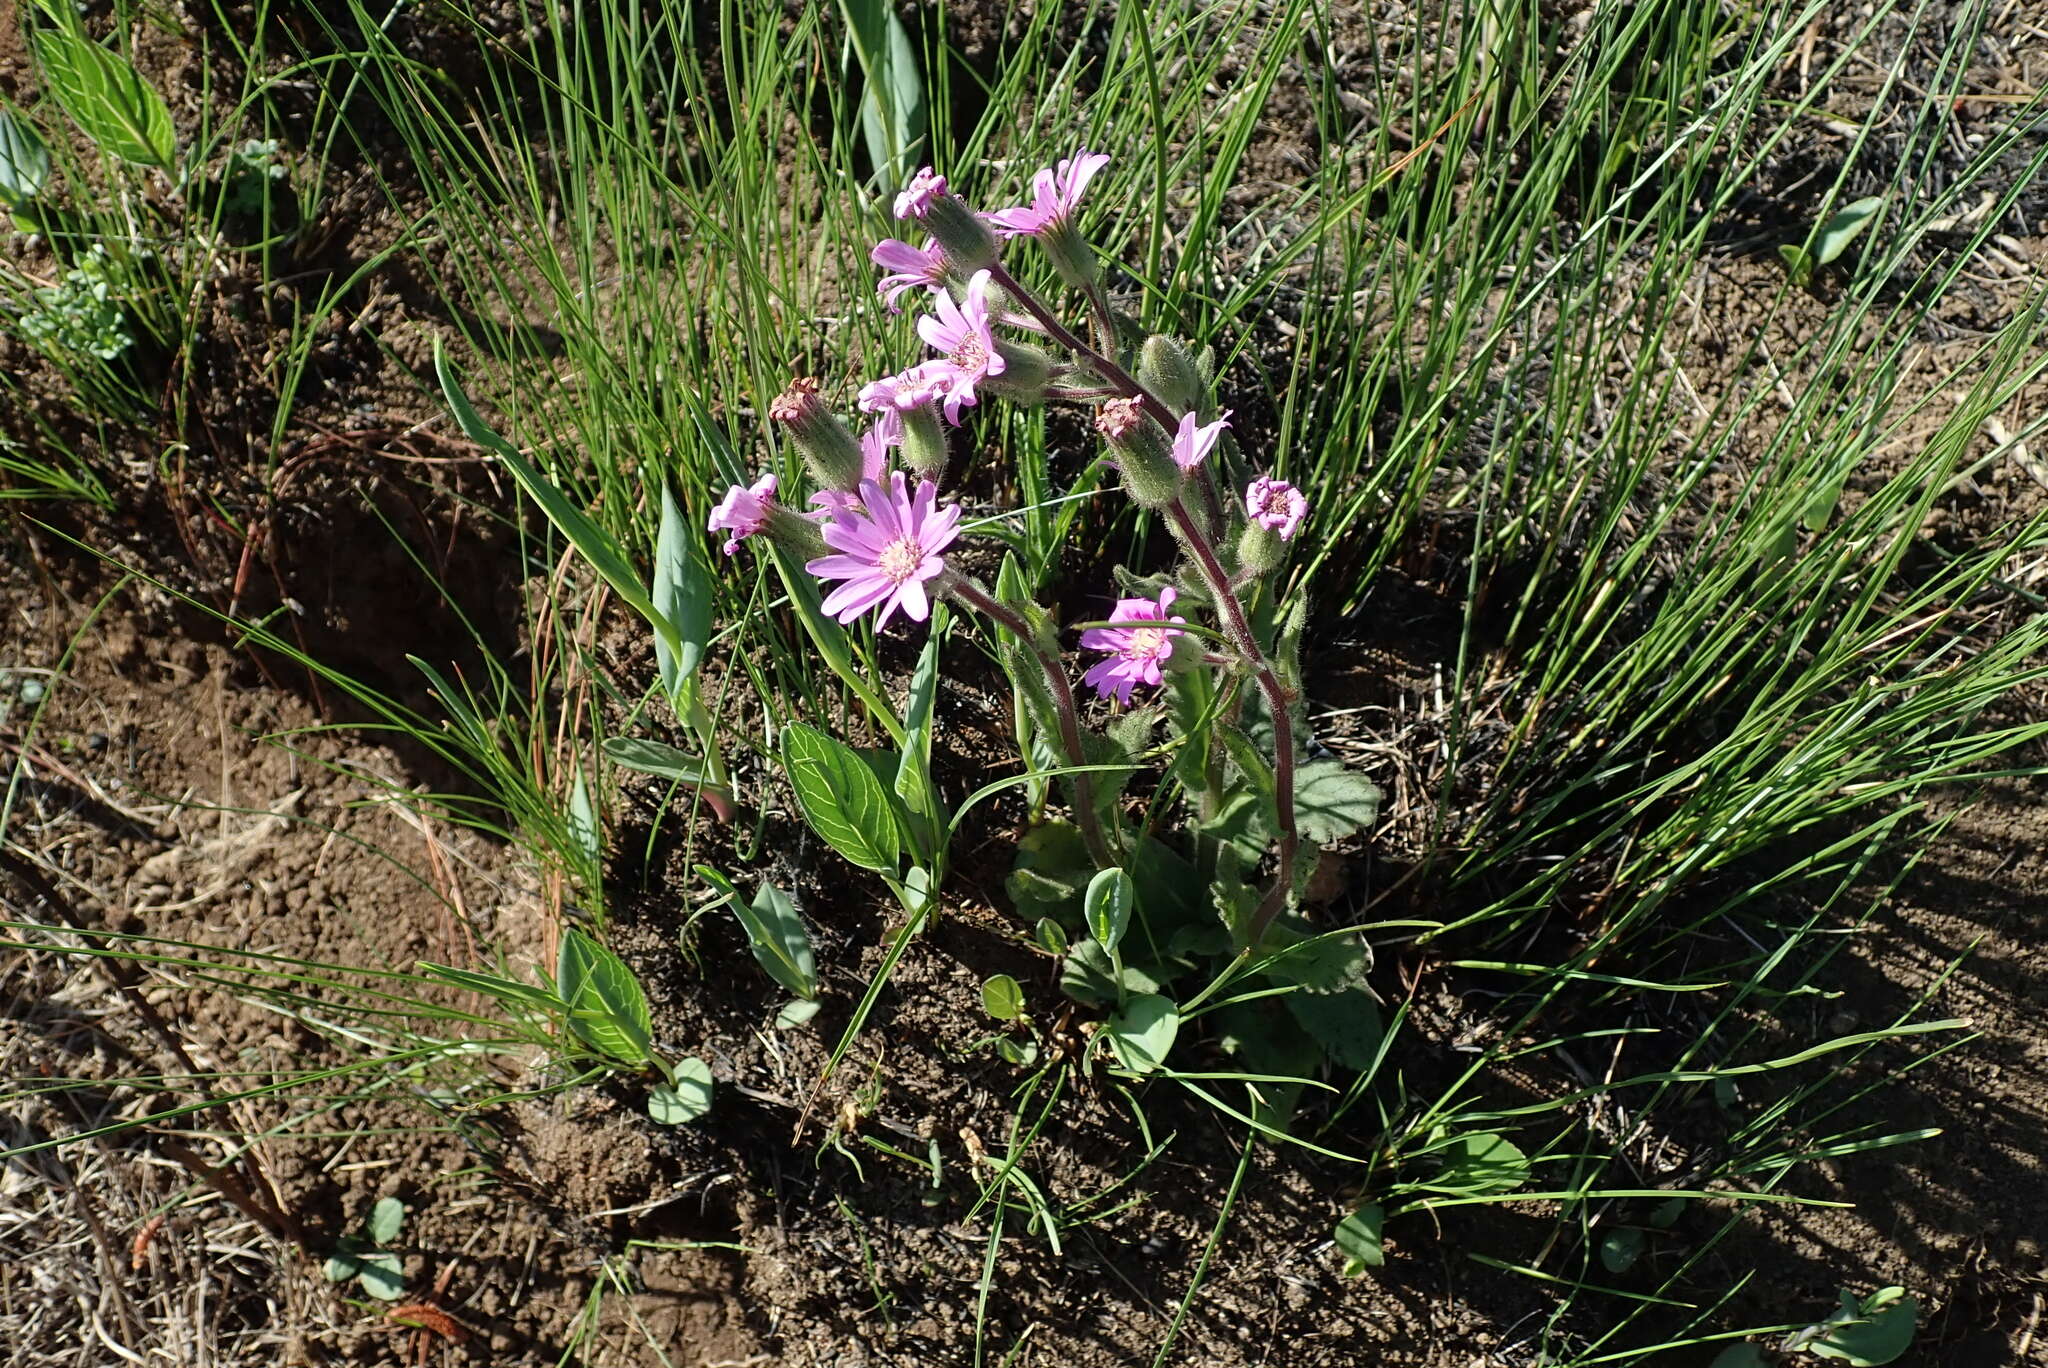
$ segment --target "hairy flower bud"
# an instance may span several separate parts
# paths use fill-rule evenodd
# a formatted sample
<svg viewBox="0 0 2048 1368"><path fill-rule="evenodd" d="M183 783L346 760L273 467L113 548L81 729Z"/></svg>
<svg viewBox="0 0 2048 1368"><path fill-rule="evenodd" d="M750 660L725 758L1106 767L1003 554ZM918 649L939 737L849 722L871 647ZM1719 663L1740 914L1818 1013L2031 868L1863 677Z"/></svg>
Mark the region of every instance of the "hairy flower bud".
<svg viewBox="0 0 2048 1368"><path fill-rule="evenodd" d="M858 488L865 466L860 445L848 427L821 401L817 379L799 376L770 404L769 417L787 430L816 482L823 488L850 492Z"/></svg>
<svg viewBox="0 0 2048 1368"><path fill-rule="evenodd" d="M1140 401L1129 397L1107 400L1096 413L1095 425L1110 445L1127 491L1141 507L1160 508L1172 502L1179 495L1183 472L1173 458L1167 435L1144 411Z"/></svg>
<svg viewBox="0 0 2048 1368"><path fill-rule="evenodd" d="M998 252L996 239L986 222L958 197L951 193L944 178L927 166L919 171L895 201L896 218L918 220L940 246L953 272L965 278L996 263Z"/></svg>
<svg viewBox="0 0 2048 1368"><path fill-rule="evenodd" d="M905 464L921 478L937 484L942 482L949 455L946 432L934 403L929 401L901 411L902 429L900 449Z"/></svg>
<svg viewBox="0 0 2048 1368"><path fill-rule="evenodd" d="M1143 343L1137 375L1139 380L1178 416L1193 412L1203 421L1213 418L1214 402L1193 357L1177 339L1161 334L1153 334Z"/></svg>
<svg viewBox="0 0 2048 1368"><path fill-rule="evenodd" d="M1093 286L1099 276L1095 252L1070 221L1063 220L1040 234L1038 240L1047 257L1065 283L1074 288L1084 290Z"/></svg>
<svg viewBox="0 0 2048 1368"><path fill-rule="evenodd" d="M1031 405L1042 403L1053 374L1053 360L1045 350L1034 345L997 339L996 350L1003 360L1004 366L1000 374L992 374L987 382L988 388L1015 402Z"/></svg>

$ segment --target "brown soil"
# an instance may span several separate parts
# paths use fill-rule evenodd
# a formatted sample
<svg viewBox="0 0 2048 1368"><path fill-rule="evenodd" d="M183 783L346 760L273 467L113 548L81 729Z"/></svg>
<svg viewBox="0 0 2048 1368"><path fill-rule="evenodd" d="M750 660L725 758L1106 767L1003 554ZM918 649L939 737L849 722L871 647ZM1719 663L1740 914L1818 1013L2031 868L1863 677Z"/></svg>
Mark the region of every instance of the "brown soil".
<svg viewBox="0 0 2048 1368"><path fill-rule="evenodd" d="M784 811L766 814L764 872L795 894L816 938L827 1006L808 1029L773 1029L777 1000L725 915L690 919L691 865L730 855L730 832L657 826L656 794L629 782L614 808L612 940L645 979L662 1048L711 1062L721 1093L707 1122L669 1131L645 1120L637 1087L612 1083L474 1111L393 1070L11 1158L0 1179L0 1330L19 1360L325 1363L427 1362L680 1364L1149 1363L1207 1251L1210 1260L1170 1360L1195 1366L1530 1363L1551 1289L1469 1258L1540 1264L1553 1223L1544 1214L1485 1207L1394 1232L1379 1276L1346 1280L1327 1238L1355 1171L1301 1152L1256 1148L1211 1252L1244 1137L1209 1108L1158 1087L1131 1098L1097 1080L1060 1100L1021 1166L1057 1207L1124 1184L1098 1207L1132 1206L1049 1235L1021 1207L1004 1211L986 1310L976 1309L995 1214L975 1201L1010 1149L1020 1073L984 1049L978 983L995 971L1016 974L1037 1011L1056 1013L1049 963L1019 945L999 890L1013 828L993 824L949 891L949 915L907 954L860 1042L823 1088L812 1086L896 925L878 888L854 884ZM342 1064L357 1056L249 988L213 988L199 963L259 951L354 967L542 959L562 913L559 886L509 846L393 796L463 788L434 758L322 726L361 719L307 672L250 652L155 588L131 581L91 613L112 578L17 518L0 631L0 741L22 766L8 836L45 882L1 878L10 917L175 941L131 999L104 963L13 947L1 959L0 1073L10 1081L9 1148L133 1119L199 1094L149 1092L107 1080L217 1070L224 1091L271 1069ZM1922 1296L1930 1322L1906 1363L2047 1362L2037 1328L2048 1283L2048 1035L2047 814L2038 779L1976 794L1871 926L1848 941L1792 1043L1886 1025L1931 992L1923 1017L1967 1017L1978 1037L1859 1099L1830 1128L1943 1129L1936 1140L1802 1168L1799 1191L1852 1207L1757 1210L1710 1250L1695 1288L1750 1282L1710 1328L1810 1319L1841 1288L1900 1282ZM425 699L404 655L457 632L414 560L444 568L470 621L510 621L527 585L473 505L504 506L465 448L432 437L414 378L427 293L397 275L373 280L332 323L286 446L266 451L263 384L221 390L179 479L126 489L113 526L52 517L217 607L257 615L283 606L307 651L385 689ZM1447 648L1394 615L1328 643L1313 666L1331 701L1426 712ZM1764 318L1753 303L1778 269L1768 253L1733 244L1697 282L1702 327L1678 362L1710 403L1759 327L1793 340L1825 313ZM400 1324L319 1264L383 1195L408 1205L400 1241L414 1324L450 1316L453 1338ZM2009 269L1994 262L1923 349L1920 391L2022 300L2048 261L2038 204ZM1944 497L1945 531L1967 538L2040 510L2045 496L2024 464L2008 460ZM346 176L308 250L308 270L337 274L393 232L398 215ZM1470 1015L1454 984L1419 993L1405 1069L1419 1081L1456 1067ZM220 285L217 375L249 375L270 316L253 266ZM1299 88L1282 86L1247 177L1292 184L1313 155ZM966 688L946 702L951 775L977 774L994 700ZM1332 726L1405 811L1426 795L1417 757ZM958 6L959 46L974 62L998 60L1006 6ZM196 60L166 55L151 74L196 102ZM1449 586L1418 572L1405 587L1424 626ZM224 498L264 531L232 534L201 510ZM533 1058L496 1064L504 1087L544 1087ZM1796 216L1802 201L1767 185L1747 213ZM1678 1228L1660 1259L1701 1248L1719 1225ZM17 939L92 949L91 935L14 928ZM1362 890L1379 872L1363 850L1351 871ZM18 688L27 679L49 690L40 714Z"/></svg>

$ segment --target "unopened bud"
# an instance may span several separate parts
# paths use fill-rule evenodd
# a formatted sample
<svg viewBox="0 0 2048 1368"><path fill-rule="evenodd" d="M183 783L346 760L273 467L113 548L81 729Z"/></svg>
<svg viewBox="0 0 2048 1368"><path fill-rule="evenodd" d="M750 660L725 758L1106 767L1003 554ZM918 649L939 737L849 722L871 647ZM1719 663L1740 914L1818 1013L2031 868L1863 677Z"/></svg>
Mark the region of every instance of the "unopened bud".
<svg viewBox="0 0 2048 1368"><path fill-rule="evenodd" d="M1120 397L1105 402L1096 413L1095 425L1110 445L1127 491L1141 507L1158 508L1171 503L1179 494L1183 472L1173 460L1167 435L1144 411L1140 400Z"/></svg>
<svg viewBox="0 0 2048 1368"><path fill-rule="evenodd" d="M1030 405L1042 403L1053 374L1053 358L1044 350L1034 345L997 339L996 350L1005 363L1002 372L988 374L983 383L990 389L1015 402Z"/></svg>
<svg viewBox="0 0 2048 1368"><path fill-rule="evenodd" d="M1098 277L1097 261L1093 248L1079 233L1069 219L1062 219L1037 235L1038 241L1063 281L1073 288L1086 290L1094 285Z"/></svg>
<svg viewBox="0 0 2048 1368"><path fill-rule="evenodd" d="M850 492L858 488L865 464L858 440L847 426L819 397L819 382L812 377L798 377L769 406L769 417L785 428L800 451L815 481L821 488Z"/></svg>
<svg viewBox="0 0 2048 1368"><path fill-rule="evenodd" d="M933 403L926 402L902 411L902 431L900 449L905 464L921 478L942 484L949 454L945 428Z"/></svg>
<svg viewBox="0 0 2048 1368"><path fill-rule="evenodd" d="M988 226L966 203L949 191L945 178L927 167L921 169L895 199L894 209L897 219L917 219L941 248L953 272L964 278L997 262L997 241Z"/></svg>
<svg viewBox="0 0 2048 1368"><path fill-rule="evenodd" d="M1213 418L1213 400L1193 357L1177 339L1161 334L1153 334L1143 343L1138 371L1138 379L1177 416L1193 412L1203 421Z"/></svg>

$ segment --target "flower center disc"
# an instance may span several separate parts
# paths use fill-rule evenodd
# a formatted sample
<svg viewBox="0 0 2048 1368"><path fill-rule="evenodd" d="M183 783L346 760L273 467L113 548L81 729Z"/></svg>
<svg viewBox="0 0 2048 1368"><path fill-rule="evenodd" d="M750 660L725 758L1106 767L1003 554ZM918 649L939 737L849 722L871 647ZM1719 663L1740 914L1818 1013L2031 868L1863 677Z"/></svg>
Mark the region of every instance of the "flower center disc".
<svg viewBox="0 0 2048 1368"><path fill-rule="evenodd" d="M948 359L955 367L968 372L978 374L987 367L988 352L977 339L969 337L950 353Z"/></svg>
<svg viewBox="0 0 2048 1368"><path fill-rule="evenodd" d="M906 537L892 543L882 550L877 563L883 574L895 583L900 584L913 576L924 559L923 548L916 542Z"/></svg>
<svg viewBox="0 0 2048 1368"><path fill-rule="evenodd" d="M1125 653L1127 657L1135 659L1150 659L1161 654L1166 642L1166 633L1162 628L1145 627L1131 630Z"/></svg>

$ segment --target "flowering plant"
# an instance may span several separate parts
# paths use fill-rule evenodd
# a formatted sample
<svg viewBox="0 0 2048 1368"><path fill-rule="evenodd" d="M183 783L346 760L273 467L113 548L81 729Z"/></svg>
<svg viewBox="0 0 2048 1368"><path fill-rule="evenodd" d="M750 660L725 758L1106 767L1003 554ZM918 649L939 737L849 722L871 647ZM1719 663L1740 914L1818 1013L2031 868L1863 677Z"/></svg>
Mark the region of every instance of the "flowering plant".
<svg viewBox="0 0 2048 1368"><path fill-rule="evenodd" d="M1023 840L1008 890L1042 947L1065 957L1061 983L1070 996L1114 1009L1101 1038L1136 1073L1161 1066L1185 1008L1162 989L1204 968L1209 982L1194 995L1230 1015L1274 988L1216 997L1230 983L1264 977L1288 1000L1295 1028L1236 1031L1262 1066L1300 1061L1304 1042L1365 1068L1378 1034L1363 944L1344 932L1317 933L1297 912L1322 848L1371 824L1380 795L1363 777L1308 752L1298 655L1307 599L1283 572L1312 515L1307 495L1249 458L1216 398L1213 356L1163 334L1141 340L1115 309L1078 218L1085 192L1110 158L1083 150L1034 176L1030 204L980 213L930 167L918 172L894 201L895 216L925 234L922 247L892 237L873 247L882 308L925 302L916 330L932 354L859 387L856 404L873 421L858 438L810 378L797 378L766 410L800 455L817 491L804 511L779 500L776 474L734 484L709 520L730 555L742 541L768 550L816 642L898 748L892 766L801 723L785 728L783 761L808 823L844 857L885 877L909 910L906 939L935 908L949 834L965 811L1007 784L1061 782L1069 819L1044 822ZM990 588L965 568L961 506L949 485L956 432L993 401L1086 405L1123 491L1173 532L1179 564L1103 592L1104 615L1071 637L1030 594L1014 553ZM1026 775L982 790L948 814L930 781L930 726L944 604L988 622L1015 692ZM842 630L871 615L875 632L932 629L900 714L855 667ZM1034 241L1059 285L1028 285L1005 252L1021 239ZM1072 683L1068 641L1089 661L1080 681L1106 703L1107 726L1094 726ZM1133 776L1156 759L1163 780L1144 810L1124 797ZM1021 1004L1008 980L989 1001ZM1075 299L1079 321L1062 315L1059 294Z"/></svg>

